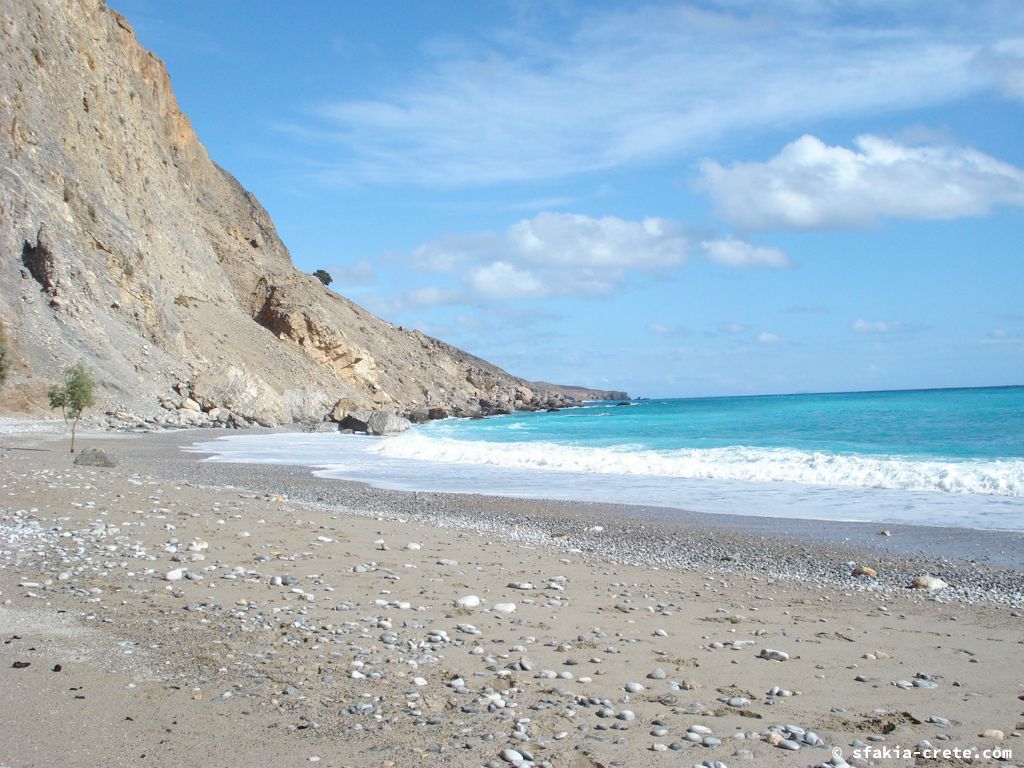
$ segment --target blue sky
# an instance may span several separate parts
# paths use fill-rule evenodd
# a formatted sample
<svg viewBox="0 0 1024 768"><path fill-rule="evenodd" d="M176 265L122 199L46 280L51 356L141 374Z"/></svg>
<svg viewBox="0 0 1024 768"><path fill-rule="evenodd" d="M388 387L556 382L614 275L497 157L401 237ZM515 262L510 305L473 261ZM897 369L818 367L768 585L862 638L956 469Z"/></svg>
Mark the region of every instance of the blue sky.
<svg viewBox="0 0 1024 768"><path fill-rule="evenodd" d="M332 287L393 322L440 337L528 378L626 389L635 395L711 395L1024 383L1024 4L1017 2L735 1L634 4L590 2L336 2L254 3L235 0L113 0L146 45L166 60L179 101L215 160L261 198L300 269L326 268L336 278Z"/></svg>

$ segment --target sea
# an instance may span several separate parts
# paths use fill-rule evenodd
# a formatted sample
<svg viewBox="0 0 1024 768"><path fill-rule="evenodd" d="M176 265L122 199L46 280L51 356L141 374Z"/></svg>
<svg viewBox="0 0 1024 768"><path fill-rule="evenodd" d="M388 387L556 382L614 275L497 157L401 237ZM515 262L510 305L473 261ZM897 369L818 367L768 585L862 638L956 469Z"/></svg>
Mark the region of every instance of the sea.
<svg viewBox="0 0 1024 768"><path fill-rule="evenodd" d="M601 402L555 412L525 412L479 420L449 419L419 425L400 435L387 437L322 433L240 434L198 444L193 449L211 453L208 461L277 463L309 466L318 476L359 481L391 489L487 494L518 497L618 503L721 514L1024 531L1024 386L1005 387L639 400L627 403Z"/></svg>

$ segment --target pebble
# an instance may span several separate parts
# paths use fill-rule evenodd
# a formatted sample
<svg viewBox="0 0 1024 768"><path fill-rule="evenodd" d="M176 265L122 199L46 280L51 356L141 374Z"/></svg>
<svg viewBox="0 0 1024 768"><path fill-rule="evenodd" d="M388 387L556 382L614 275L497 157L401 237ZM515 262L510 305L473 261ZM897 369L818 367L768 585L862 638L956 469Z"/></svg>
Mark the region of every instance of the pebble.
<svg viewBox="0 0 1024 768"><path fill-rule="evenodd" d="M477 595L467 595L455 601L455 605L460 608L470 609L479 607L482 601Z"/></svg>
<svg viewBox="0 0 1024 768"><path fill-rule="evenodd" d="M919 589L933 591L943 589L949 586L948 583L941 579L927 574L923 574L914 578L911 585L914 589Z"/></svg>
<svg viewBox="0 0 1024 768"><path fill-rule="evenodd" d="M763 659L782 662L788 661L790 657L788 653L770 648L763 648L758 655L758 657Z"/></svg>

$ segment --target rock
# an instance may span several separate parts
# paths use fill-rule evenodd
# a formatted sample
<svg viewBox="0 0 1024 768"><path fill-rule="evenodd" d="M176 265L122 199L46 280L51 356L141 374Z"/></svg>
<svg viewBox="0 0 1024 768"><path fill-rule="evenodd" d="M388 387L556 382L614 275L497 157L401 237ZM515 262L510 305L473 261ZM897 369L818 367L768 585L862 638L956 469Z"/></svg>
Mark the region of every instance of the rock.
<svg viewBox="0 0 1024 768"><path fill-rule="evenodd" d="M781 662L788 661L790 657L788 653L773 649L766 648L761 650L758 656L763 659Z"/></svg>
<svg viewBox="0 0 1024 768"><path fill-rule="evenodd" d="M914 578L911 584L912 588L931 591L943 589L949 586L946 582L939 578L926 574Z"/></svg>
<svg viewBox="0 0 1024 768"><path fill-rule="evenodd" d="M515 603L496 603L493 607L494 611L505 615L509 615L515 611L517 607Z"/></svg>
<svg viewBox="0 0 1024 768"><path fill-rule="evenodd" d="M373 412L366 421L368 434L381 436L398 434L410 428L411 422L407 419L392 413L378 412Z"/></svg>
<svg viewBox="0 0 1024 768"><path fill-rule="evenodd" d="M407 417L412 424L421 424L430 421L429 409L424 408L418 408L410 411L407 415Z"/></svg>
<svg viewBox="0 0 1024 768"><path fill-rule="evenodd" d="M524 756L517 750L510 748L506 748L501 751L500 755L501 759L509 763L518 764L524 762Z"/></svg>
<svg viewBox="0 0 1024 768"><path fill-rule="evenodd" d="M116 462L101 449L89 448L79 453L75 459L74 464L82 466L105 467L111 468L116 466Z"/></svg>
<svg viewBox="0 0 1024 768"><path fill-rule="evenodd" d="M192 396L205 408L223 407L242 417L254 420L263 426L274 426L290 418L283 402L276 392L257 375L237 366L229 365L206 370L192 381Z"/></svg>
<svg viewBox="0 0 1024 768"><path fill-rule="evenodd" d="M315 386L305 386L286 390L281 394L280 399L289 419L294 422L321 421L331 407L332 399L323 389Z"/></svg>
<svg viewBox="0 0 1024 768"><path fill-rule="evenodd" d="M347 414L355 411L360 410L360 405L348 398L341 398L333 405L327 417L334 422L341 422Z"/></svg>
<svg viewBox="0 0 1024 768"><path fill-rule="evenodd" d="M482 602L478 596L474 595L467 595L455 601L455 605L459 608L470 609L478 608Z"/></svg>
<svg viewBox="0 0 1024 768"><path fill-rule="evenodd" d="M184 577L184 572L182 568L177 568L169 571L164 574L164 580L173 582L182 580Z"/></svg>
<svg viewBox="0 0 1024 768"><path fill-rule="evenodd" d="M629 682L623 688L629 693L635 694L645 692L645 686L637 682Z"/></svg>
<svg viewBox="0 0 1024 768"><path fill-rule="evenodd" d="M1003 731L998 729L988 729L979 735L983 738L995 740L1005 740L1005 735Z"/></svg>
<svg viewBox="0 0 1024 768"><path fill-rule="evenodd" d="M877 573L875 570L868 566L858 565L852 570L851 575L855 577L877 578Z"/></svg>
<svg viewBox="0 0 1024 768"><path fill-rule="evenodd" d="M367 410L356 410L343 415L339 422L339 430L350 430L354 432L362 432L369 433L368 421L374 412Z"/></svg>

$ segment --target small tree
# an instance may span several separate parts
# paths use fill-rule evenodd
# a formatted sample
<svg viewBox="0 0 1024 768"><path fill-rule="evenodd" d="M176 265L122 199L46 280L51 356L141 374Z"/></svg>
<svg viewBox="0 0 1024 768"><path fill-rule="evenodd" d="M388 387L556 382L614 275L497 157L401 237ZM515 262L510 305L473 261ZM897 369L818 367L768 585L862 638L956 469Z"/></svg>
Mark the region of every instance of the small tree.
<svg viewBox="0 0 1024 768"><path fill-rule="evenodd" d="M324 269L317 269L313 274L313 276L319 279L322 284L326 286L333 282L331 275Z"/></svg>
<svg viewBox="0 0 1024 768"><path fill-rule="evenodd" d="M52 385L47 392L51 409L60 408L66 421L70 421L72 431L70 452L75 453L75 442L77 425L85 410L95 404L95 394L96 384L89 372L82 363L65 370L65 381L63 386Z"/></svg>

